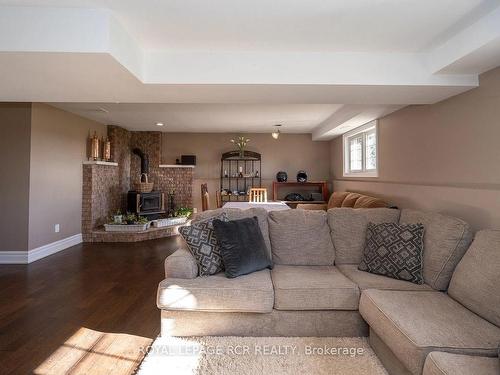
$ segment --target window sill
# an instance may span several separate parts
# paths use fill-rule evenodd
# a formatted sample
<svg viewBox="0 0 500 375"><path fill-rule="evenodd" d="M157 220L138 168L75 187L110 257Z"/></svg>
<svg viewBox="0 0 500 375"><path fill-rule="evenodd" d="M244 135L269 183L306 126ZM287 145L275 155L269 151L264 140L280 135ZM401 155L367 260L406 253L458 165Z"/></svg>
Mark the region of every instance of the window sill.
<svg viewBox="0 0 500 375"><path fill-rule="evenodd" d="M348 178L375 178L379 177L378 174L378 172L361 172L357 173L343 173L343 177Z"/></svg>

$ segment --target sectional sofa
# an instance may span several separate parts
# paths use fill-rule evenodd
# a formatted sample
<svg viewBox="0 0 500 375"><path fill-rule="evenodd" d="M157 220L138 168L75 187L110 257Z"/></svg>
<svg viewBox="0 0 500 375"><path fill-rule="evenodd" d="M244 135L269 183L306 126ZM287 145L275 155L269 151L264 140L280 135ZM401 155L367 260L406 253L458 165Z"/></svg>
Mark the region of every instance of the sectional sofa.
<svg viewBox="0 0 500 375"><path fill-rule="evenodd" d="M329 201L325 204L316 204L304 203L298 204L296 208L308 210L322 210L326 211L332 208L385 208L390 206L386 202L379 198L368 196L353 192L339 192L336 191L330 196Z"/></svg>
<svg viewBox="0 0 500 375"><path fill-rule="evenodd" d="M158 286L157 304L161 312L161 334L168 336L234 335L239 336L369 336L370 344L390 374L500 374L498 351L500 339L500 231L488 230L478 232L472 243L473 235L467 223L459 219L434 213L383 208L364 209L336 208L325 211L294 210L267 212L263 209L254 208L249 210L221 209L200 213L197 221L225 211L231 220L256 215L275 267L229 280L222 274L199 278L197 263L187 248L181 247L164 261L166 277ZM368 222L424 223L425 229L423 267L424 284L420 285L359 271L357 267L362 257Z"/></svg>

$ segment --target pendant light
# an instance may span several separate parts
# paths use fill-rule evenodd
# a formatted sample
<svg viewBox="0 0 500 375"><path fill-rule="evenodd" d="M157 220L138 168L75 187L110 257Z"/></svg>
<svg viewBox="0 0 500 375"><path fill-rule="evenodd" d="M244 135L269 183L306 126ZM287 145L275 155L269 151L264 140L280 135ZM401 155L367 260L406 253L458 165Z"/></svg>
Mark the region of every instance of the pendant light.
<svg viewBox="0 0 500 375"><path fill-rule="evenodd" d="M279 127L283 126L281 124L277 124L273 126L276 128L272 133L272 137L276 140L279 138L280 132Z"/></svg>

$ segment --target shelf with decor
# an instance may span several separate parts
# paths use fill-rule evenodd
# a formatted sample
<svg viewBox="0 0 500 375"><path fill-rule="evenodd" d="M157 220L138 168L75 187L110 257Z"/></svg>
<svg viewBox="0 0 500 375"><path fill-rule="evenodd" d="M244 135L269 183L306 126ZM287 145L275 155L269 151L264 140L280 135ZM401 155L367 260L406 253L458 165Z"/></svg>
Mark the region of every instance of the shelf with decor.
<svg viewBox="0 0 500 375"><path fill-rule="evenodd" d="M275 182L273 184L273 192L272 199L284 201L288 205L294 208L298 204L306 203L309 204L324 204L329 200L329 194L328 185L326 181L296 182ZM303 194L307 198L306 196L316 196L317 198L309 200L287 200L286 196L291 193Z"/></svg>
<svg viewBox="0 0 500 375"><path fill-rule="evenodd" d="M220 187L219 191L221 204L231 201L248 201L248 189L260 187L262 183L261 172L261 154L251 151L231 151L222 154L220 168Z"/></svg>

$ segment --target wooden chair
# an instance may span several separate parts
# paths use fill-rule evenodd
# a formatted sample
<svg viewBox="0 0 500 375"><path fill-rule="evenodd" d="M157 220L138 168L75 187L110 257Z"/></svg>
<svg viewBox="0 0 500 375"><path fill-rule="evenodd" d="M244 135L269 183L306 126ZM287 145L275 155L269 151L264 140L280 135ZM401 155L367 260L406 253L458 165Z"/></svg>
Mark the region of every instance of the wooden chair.
<svg viewBox="0 0 500 375"><path fill-rule="evenodd" d="M202 207L202 211L210 210L209 209L209 195L208 190L207 183L203 183L205 184L201 184L201 193Z"/></svg>
<svg viewBox="0 0 500 375"><path fill-rule="evenodd" d="M221 193L222 192L218 191L216 193L216 208L221 208L222 206L221 197Z"/></svg>
<svg viewBox="0 0 500 375"><path fill-rule="evenodd" d="M252 188L250 189L249 198L249 202L258 203L262 203L267 202L267 189L265 188Z"/></svg>

